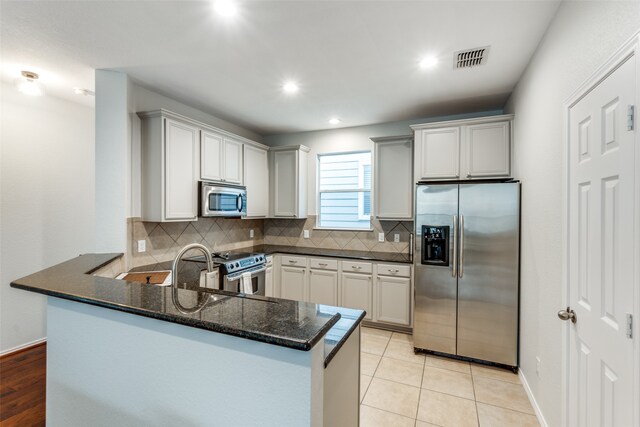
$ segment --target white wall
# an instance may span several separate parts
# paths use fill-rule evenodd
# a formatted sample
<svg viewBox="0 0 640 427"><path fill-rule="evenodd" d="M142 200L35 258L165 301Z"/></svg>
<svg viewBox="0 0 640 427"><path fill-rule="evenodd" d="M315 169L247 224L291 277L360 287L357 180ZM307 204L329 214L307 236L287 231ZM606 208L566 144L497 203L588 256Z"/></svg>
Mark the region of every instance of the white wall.
<svg viewBox="0 0 640 427"><path fill-rule="evenodd" d="M2 110L0 121L1 134L0 161L0 353L45 337L45 297L9 287L11 281L84 253L94 251L94 112L92 108L47 96L35 98L22 95L11 85L3 83L0 95Z"/></svg>
<svg viewBox="0 0 640 427"><path fill-rule="evenodd" d="M263 143L270 146L304 145L310 148L308 159L308 215L316 215L317 155L324 153L333 153L355 151L373 150L373 143L369 138L374 137L379 137L403 135L412 135L410 125L415 124L477 117L490 115L501 114L503 111L488 111L477 113L425 118L355 127L305 132L268 136L264 137Z"/></svg>
<svg viewBox="0 0 640 427"><path fill-rule="evenodd" d="M507 104L506 111L515 114L515 174L522 182L521 299L520 366L549 426L562 425L561 371L561 336L565 323L558 321L555 313L563 307L561 234L562 230L562 187L563 102L626 40L640 27L640 1L617 2L570 1L562 3L556 16ZM540 377L536 375L536 355L541 359Z"/></svg>

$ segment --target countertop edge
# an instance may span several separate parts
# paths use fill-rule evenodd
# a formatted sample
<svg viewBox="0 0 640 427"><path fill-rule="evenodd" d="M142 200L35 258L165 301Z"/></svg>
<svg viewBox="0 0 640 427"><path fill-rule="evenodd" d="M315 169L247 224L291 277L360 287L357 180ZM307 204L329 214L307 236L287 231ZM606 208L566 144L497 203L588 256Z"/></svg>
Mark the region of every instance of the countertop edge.
<svg viewBox="0 0 640 427"><path fill-rule="evenodd" d="M33 276L47 272L53 274L60 269L63 264L81 262L81 258L86 255L100 256L99 262L82 267L77 265L77 271L57 278L71 279L77 275L88 275L122 256L122 253L106 253L104 254L84 254L41 270L37 272L11 281L10 286L14 288L43 295L105 308L195 328L279 346L304 351L309 351L327 335L328 331L340 320L341 316L338 312L327 320L323 326L309 340L300 340L293 338L287 338L237 329L211 322L198 322L191 318L187 318L155 312L136 307L114 303L58 290L46 289L28 284L29 279ZM181 290L181 292L195 292L187 290ZM118 279L102 278L106 280L116 280Z"/></svg>
<svg viewBox="0 0 640 427"><path fill-rule="evenodd" d="M356 329L356 328L360 326L362 322L366 315L366 311L362 311L361 315L355 320L354 324L338 343L335 346L331 351L325 358L324 367L326 369L334 357L340 350L342 347L351 336Z"/></svg>

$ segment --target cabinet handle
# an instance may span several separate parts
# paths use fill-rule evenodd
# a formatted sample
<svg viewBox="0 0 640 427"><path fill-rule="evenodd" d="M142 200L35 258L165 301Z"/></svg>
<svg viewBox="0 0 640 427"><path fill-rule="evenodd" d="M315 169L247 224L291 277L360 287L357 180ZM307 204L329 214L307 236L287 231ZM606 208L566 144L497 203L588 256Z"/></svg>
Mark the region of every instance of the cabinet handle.
<svg viewBox="0 0 640 427"><path fill-rule="evenodd" d="M289 263L296 263L299 261L293 260L289 260Z"/></svg>
<svg viewBox="0 0 640 427"><path fill-rule="evenodd" d="M324 266L322 267L329 265L326 263L318 263L319 266Z"/></svg>
<svg viewBox="0 0 640 427"><path fill-rule="evenodd" d="M360 266L352 266L353 269L358 269L359 270L363 268Z"/></svg>
<svg viewBox="0 0 640 427"><path fill-rule="evenodd" d="M397 269L389 269L387 270L391 273L397 273L400 271Z"/></svg>

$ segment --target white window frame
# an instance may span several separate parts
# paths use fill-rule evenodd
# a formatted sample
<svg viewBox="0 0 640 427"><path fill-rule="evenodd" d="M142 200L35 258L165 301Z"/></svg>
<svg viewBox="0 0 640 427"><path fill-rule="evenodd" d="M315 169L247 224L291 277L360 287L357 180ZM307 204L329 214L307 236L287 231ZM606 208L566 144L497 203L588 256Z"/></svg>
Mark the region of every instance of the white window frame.
<svg viewBox="0 0 640 427"><path fill-rule="evenodd" d="M332 230L363 231L372 231L371 224L372 215L363 215L364 205L364 192L368 192L372 195L372 188L368 189L364 189L364 165L360 165L358 176L358 189L338 190L320 190L320 176L321 172L320 165L320 158L326 156L331 156L368 153L372 162L373 150L356 150L358 151L335 152L321 153L317 154L316 171L316 204L317 208L316 229ZM359 215L358 216L359 220L369 220L369 226L365 228L349 227L325 227L321 226L321 197L322 193L352 193L359 193L358 202ZM373 168L372 170L371 184L373 185Z"/></svg>

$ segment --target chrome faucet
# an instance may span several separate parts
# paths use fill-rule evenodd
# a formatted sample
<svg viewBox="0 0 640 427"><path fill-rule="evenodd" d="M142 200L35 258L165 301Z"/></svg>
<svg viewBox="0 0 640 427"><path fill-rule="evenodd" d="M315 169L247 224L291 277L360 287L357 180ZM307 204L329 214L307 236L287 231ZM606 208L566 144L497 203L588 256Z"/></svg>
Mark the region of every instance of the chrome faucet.
<svg viewBox="0 0 640 427"><path fill-rule="evenodd" d="M186 246L182 248L176 256L173 262L172 269L172 287L177 288L178 284L178 271L177 267L179 262L186 252L193 249L197 249L204 253L205 258L207 263L207 271L210 273L214 271L212 254L207 247L201 244L197 243L193 243Z"/></svg>

